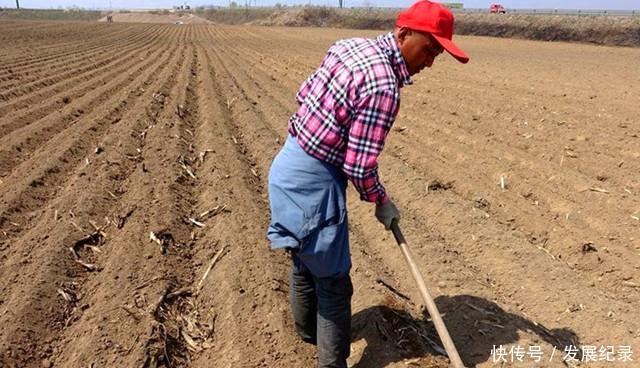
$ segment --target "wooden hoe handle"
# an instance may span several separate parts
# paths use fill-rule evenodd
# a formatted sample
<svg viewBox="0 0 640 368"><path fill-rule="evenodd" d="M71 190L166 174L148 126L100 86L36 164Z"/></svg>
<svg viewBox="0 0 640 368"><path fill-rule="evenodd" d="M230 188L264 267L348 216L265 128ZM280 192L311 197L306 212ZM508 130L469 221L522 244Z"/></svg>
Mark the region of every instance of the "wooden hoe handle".
<svg viewBox="0 0 640 368"><path fill-rule="evenodd" d="M464 365L451 338L434 301L429 292L422 276L411 254L404 237L399 227L397 220L394 219L391 225L391 230L408 264L413 277L416 282L421 295L442 342L453 367L458 368L464 368Z"/></svg>

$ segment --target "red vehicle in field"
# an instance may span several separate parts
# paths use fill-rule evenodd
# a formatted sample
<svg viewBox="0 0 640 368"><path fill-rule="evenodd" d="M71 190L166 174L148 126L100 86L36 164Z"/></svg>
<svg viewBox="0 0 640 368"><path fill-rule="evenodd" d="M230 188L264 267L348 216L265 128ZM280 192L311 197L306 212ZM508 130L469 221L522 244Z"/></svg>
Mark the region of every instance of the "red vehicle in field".
<svg viewBox="0 0 640 368"><path fill-rule="evenodd" d="M494 3L490 5L490 13L502 14L506 13L506 10L503 5L496 3Z"/></svg>

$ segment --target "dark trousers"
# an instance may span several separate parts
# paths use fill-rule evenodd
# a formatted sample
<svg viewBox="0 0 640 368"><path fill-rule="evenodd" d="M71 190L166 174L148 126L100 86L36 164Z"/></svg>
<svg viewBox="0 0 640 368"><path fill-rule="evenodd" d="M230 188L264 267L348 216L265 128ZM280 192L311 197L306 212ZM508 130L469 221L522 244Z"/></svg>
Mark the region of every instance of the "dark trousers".
<svg viewBox="0 0 640 368"><path fill-rule="evenodd" d="M313 276L306 266L299 259L294 251L292 255L292 265L290 299L295 326L298 333L305 342L317 345L318 353L318 368L347 368L346 360L350 354L351 324L351 299L353 292L351 280L349 274L338 277L330 277L320 278Z"/></svg>

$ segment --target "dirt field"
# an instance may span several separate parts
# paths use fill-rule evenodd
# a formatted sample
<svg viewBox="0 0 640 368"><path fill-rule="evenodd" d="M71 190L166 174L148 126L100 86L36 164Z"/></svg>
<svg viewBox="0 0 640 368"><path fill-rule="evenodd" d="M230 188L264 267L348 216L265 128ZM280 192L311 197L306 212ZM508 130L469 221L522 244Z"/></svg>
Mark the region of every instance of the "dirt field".
<svg viewBox="0 0 640 368"><path fill-rule="evenodd" d="M288 312L288 257L270 250L264 234L269 218L266 185L269 164L283 142L297 87L319 63L326 49L335 39L378 32L199 25L0 23L0 367L312 367L315 350L296 339ZM590 367L637 367L640 360L640 101L639 49L620 48L473 37L457 38L473 60L464 66L445 56L403 91L402 107L380 162L383 180L404 215L401 225L466 365L493 367L492 346L541 348L545 358L535 366L562 367L565 346L614 346L617 359L621 346L631 346L634 362L585 362ZM376 222L371 204L361 203L350 188L354 332L350 362L353 367L447 367L448 359L438 353L438 337L421 306L414 284L391 235ZM503 362L502 366L534 366L531 356L521 363Z"/></svg>
<svg viewBox="0 0 640 368"><path fill-rule="evenodd" d="M172 23L181 22L185 24L200 24L211 23L211 22L196 15L188 13L161 13L157 14L146 12L130 12L126 13L113 13L112 18L114 22L121 23ZM98 20L100 22L107 22L107 15Z"/></svg>

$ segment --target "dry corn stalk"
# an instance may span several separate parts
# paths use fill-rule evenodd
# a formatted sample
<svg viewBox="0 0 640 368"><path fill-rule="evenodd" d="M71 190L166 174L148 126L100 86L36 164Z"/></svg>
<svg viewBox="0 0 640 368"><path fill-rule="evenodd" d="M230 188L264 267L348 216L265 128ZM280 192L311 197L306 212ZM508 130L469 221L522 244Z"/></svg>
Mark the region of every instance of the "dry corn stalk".
<svg viewBox="0 0 640 368"><path fill-rule="evenodd" d="M589 190L602 193L609 193L609 191L601 188L594 187L590 187Z"/></svg>
<svg viewBox="0 0 640 368"><path fill-rule="evenodd" d="M236 99L237 98L233 98L231 99L227 98L226 103L228 111L229 110L231 110L231 108Z"/></svg>
<svg viewBox="0 0 640 368"><path fill-rule="evenodd" d="M196 226L201 228L205 226L205 224L194 219L194 218L189 217L188 216L187 221Z"/></svg>
<svg viewBox="0 0 640 368"><path fill-rule="evenodd" d="M75 297L74 294L62 288L58 288L57 291L67 302L72 303L75 301Z"/></svg>
<svg viewBox="0 0 640 368"><path fill-rule="evenodd" d="M181 335L183 339L184 339L188 349L193 352L198 352L202 350L195 342L189 334L183 329L181 329Z"/></svg>
<svg viewBox="0 0 640 368"><path fill-rule="evenodd" d="M206 154L214 151L211 149L207 149L199 153L198 159L200 163L201 165L202 163L203 165Z"/></svg>
<svg viewBox="0 0 640 368"><path fill-rule="evenodd" d="M151 241L155 242L160 245L161 249L161 253L164 254L166 251L167 247L173 243L174 243L174 240L172 234L164 231L160 232L159 232L157 236L153 231L151 231L149 236Z"/></svg>
<svg viewBox="0 0 640 368"><path fill-rule="evenodd" d="M188 175L194 179L198 179L197 178L196 176L191 169L187 164L185 159L183 155L179 155L177 160L181 167L186 171Z"/></svg>
<svg viewBox="0 0 640 368"><path fill-rule="evenodd" d="M83 266L83 267L89 271L100 271L101 269L100 267L94 264L84 262L78 259L76 262Z"/></svg>
<svg viewBox="0 0 640 368"><path fill-rule="evenodd" d="M223 253L226 249L227 247L226 245L218 251L208 266L202 277L197 285L196 294L199 293L203 285L203 284L211 270Z"/></svg>
<svg viewBox="0 0 640 368"><path fill-rule="evenodd" d="M202 212L198 217L198 218L203 220L206 219L213 217L223 212L231 212L227 209L226 205L219 205L213 208L213 209Z"/></svg>
<svg viewBox="0 0 640 368"><path fill-rule="evenodd" d="M187 113L187 110L184 105L180 104L177 104L176 108L176 112L178 116L183 120Z"/></svg>

